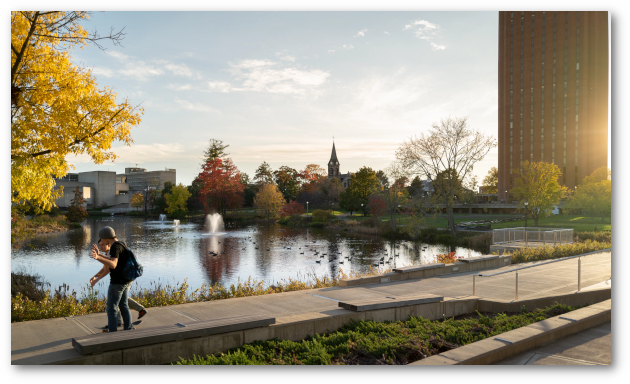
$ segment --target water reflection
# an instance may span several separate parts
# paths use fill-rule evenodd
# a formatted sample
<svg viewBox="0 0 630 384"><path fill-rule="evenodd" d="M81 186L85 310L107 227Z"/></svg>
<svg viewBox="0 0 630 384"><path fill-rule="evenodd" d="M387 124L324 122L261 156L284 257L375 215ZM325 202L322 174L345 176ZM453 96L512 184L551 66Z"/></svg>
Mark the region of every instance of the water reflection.
<svg viewBox="0 0 630 384"><path fill-rule="evenodd" d="M24 266L42 275L55 287L65 283L77 292L102 265L89 257L89 245L97 242L99 230L107 225L113 227L119 239L127 242L144 267L144 275L137 281L141 285L160 279L181 283L186 277L191 288L199 287L203 283L220 283L227 286L250 277L272 284L283 279L294 278L313 272L320 277L335 275L340 268L343 272L365 272L374 265L381 270L421 263L433 262L437 254L455 251L458 256L475 256L479 253L459 248L451 249L447 247L402 241L387 241L381 238L363 234L338 233L316 228L300 228L284 227L274 223L260 224L229 223L222 235L204 235L204 222L183 222L175 227L172 222L146 221L136 218L115 217L100 219L90 219L83 223L83 229L55 235L41 236L32 239L20 248L12 251L12 271Z"/></svg>

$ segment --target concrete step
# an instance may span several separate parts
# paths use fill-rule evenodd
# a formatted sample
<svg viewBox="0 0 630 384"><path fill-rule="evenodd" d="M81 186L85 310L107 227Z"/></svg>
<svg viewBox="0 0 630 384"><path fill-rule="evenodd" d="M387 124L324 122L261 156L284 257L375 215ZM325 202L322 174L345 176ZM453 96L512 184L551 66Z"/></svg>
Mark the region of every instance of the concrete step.
<svg viewBox="0 0 630 384"><path fill-rule="evenodd" d="M206 336L268 326L275 323L275 318L262 315L254 314L194 322L178 325L165 326L93 335L72 339L72 345L78 352L84 355L140 346Z"/></svg>

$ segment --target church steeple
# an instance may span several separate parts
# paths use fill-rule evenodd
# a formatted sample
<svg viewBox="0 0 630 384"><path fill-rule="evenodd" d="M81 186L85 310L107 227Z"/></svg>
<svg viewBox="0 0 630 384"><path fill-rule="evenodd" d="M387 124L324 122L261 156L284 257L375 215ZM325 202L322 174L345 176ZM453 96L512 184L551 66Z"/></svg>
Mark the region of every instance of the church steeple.
<svg viewBox="0 0 630 384"><path fill-rule="evenodd" d="M331 157L328 163L328 177L329 179L333 177L339 177L340 173L339 172L339 162L337 158L334 141L333 140L333 145L332 150Z"/></svg>

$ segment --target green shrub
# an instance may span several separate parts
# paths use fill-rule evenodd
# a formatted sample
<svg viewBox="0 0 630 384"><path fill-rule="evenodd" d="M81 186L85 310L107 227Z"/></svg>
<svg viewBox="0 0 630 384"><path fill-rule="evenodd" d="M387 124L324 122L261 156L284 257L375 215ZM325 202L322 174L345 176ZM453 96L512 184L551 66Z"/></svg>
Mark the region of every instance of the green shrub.
<svg viewBox="0 0 630 384"><path fill-rule="evenodd" d="M577 255L604 249L612 247L610 242L600 242L589 240L582 242L578 242L571 244L549 245L538 247L527 247L514 251L511 256L512 264L560 258Z"/></svg>
<svg viewBox="0 0 630 384"><path fill-rule="evenodd" d="M327 210L317 209L312 212L313 221L318 222L323 222L333 217L332 210Z"/></svg>
<svg viewBox="0 0 630 384"><path fill-rule="evenodd" d="M579 232L575 233L575 241L582 241L591 240L601 242L606 242L611 243L611 231L593 231L589 232Z"/></svg>
<svg viewBox="0 0 630 384"><path fill-rule="evenodd" d="M463 319L447 318L433 321L417 317L411 317L406 321L389 322L361 321L353 321L334 332L312 335L301 341L292 341L275 339L264 341L258 341L238 347L229 349L226 353L218 353L204 357L196 356L191 359L180 359L177 365L335 365L343 364L352 365L391 365L406 364L464 345L468 344L571 311L576 309L568 306L557 304L546 308L509 315L505 314L482 314L478 312Z"/></svg>

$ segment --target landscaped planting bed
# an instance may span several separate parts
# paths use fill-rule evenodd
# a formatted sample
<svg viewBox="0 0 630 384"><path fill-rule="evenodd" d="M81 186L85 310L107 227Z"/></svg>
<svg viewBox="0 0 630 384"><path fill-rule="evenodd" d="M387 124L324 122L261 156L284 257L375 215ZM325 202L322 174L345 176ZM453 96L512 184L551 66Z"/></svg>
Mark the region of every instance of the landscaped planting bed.
<svg viewBox="0 0 630 384"><path fill-rule="evenodd" d="M178 365L404 365L461 346L468 344L568 312L575 310L573 307L557 304L546 308L528 312L495 314L491 313L477 313L432 321L418 317L412 317L408 320L395 322L353 321L336 331L325 334L312 336L297 342L276 339L265 341L259 341L213 355L179 360Z"/></svg>

